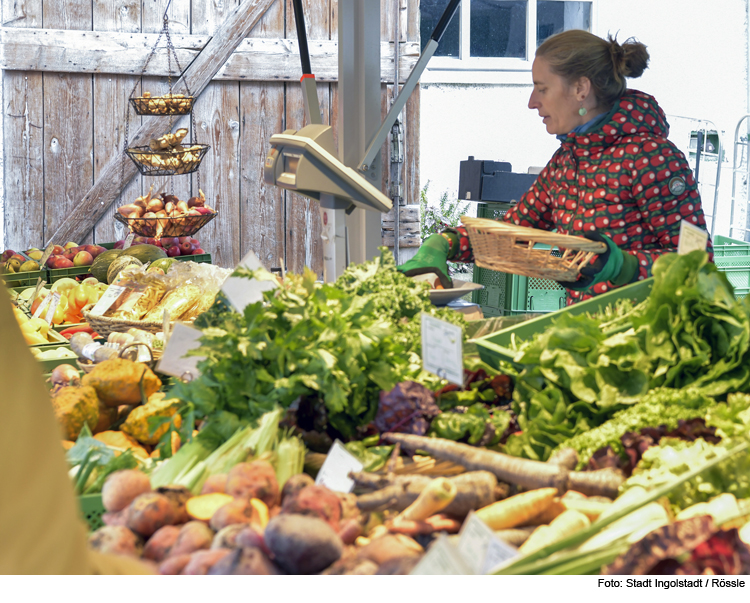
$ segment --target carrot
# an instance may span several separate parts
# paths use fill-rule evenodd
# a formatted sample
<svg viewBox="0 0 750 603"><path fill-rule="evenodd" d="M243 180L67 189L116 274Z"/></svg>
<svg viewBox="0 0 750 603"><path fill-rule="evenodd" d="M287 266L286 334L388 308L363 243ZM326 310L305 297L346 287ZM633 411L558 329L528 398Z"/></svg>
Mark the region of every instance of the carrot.
<svg viewBox="0 0 750 603"><path fill-rule="evenodd" d="M622 473L616 470L606 469L587 472L575 472L556 464L523 459L444 439L397 433L385 433L382 438L389 443L400 442L403 447L415 450L423 450L435 458L452 461L468 470L485 470L494 473L498 479L530 489L554 487L562 493L569 489L573 489L588 495L604 495L613 498L617 496L619 487L625 479Z"/></svg>
<svg viewBox="0 0 750 603"><path fill-rule="evenodd" d="M388 527L390 532L411 536L426 535L432 534L436 532L456 533L460 530L462 523L461 521L443 514L437 514L422 520L394 520Z"/></svg>
<svg viewBox="0 0 750 603"><path fill-rule="evenodd" d="M189 516L193 519L205 521L209 521L216 511L220 508L234 500L232 496L222 493L212 493L195 496L188 499L186 503L186 509Z"/></svg>
<svg viewBox="0 0 750 603"><path fill-rule="evenodd" d="M439 512L449 505L455 497L457 492L455 484L445 478L437 478L430 482L419 495L415 501L397 516L395 522L406 520L417 521L423 520Z"/></svg>
<svg viewBox="0 0 750 603"><path fill-rule="evenodd" d="M538 515L523 524L523 526L539 526L551 523L556 518L564 512L566 508L561 499L556 496L548 507Z"/></svg>
<svg viewBox="0 0 750 603"><path fill-rule="evenodd" d="M574 510L566 510L552 521L549 525L545 525L539 526L519 549L519 553L526 554L540 549L566 537L576 533L584 529L590 525L590 520L583 514Z"/></svg>
<svg viewBox="0 0 750 603"><path fill-rule="evenodd" d="M551 505L557 493L557 488L542 488L518 494L480 509L476 512L477 517L494 530L513 528L524 524L534 517L540 515L545 509Z"/></svg>

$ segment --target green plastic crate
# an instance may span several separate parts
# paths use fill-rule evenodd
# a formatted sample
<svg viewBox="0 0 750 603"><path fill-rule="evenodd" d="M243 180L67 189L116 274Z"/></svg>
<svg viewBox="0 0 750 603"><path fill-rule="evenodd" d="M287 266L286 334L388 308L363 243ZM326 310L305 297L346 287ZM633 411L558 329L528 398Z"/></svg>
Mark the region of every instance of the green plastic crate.
<svg viewBox="0 0 750 603"><path fill-rule="evenodd" d="M35 286L39 277L48 282L48 271L45 267L37 271L14 273L2 273L0 276L8 288ZM32 259L22 252L15 252L28 260Z"/></svg>
<svg viewBox="0 0 750 603"><path fill-rule="evenodd" d="M475 266L473 282L484 285L485 289L472 293L472 301L480 305L485 316L489 317L493 316L556 312L566 306L566 290L554 280L533 278L495 271ZM498 220L510 209L511 205L503 203L479 203L477 209L477 217ZM538 248L546 248L539 244Z"/></svg>
<svg viewBox="0 0 750 603"><path fill-rule="evenodd" d="M713 243L715 261L725 257L742 256L746 256L750 255L750 242L747 242L722 236L723 235L717 235Z"/></svg>
<svg viewBox="0 0 750 603"><path fill-rule="evenodd" d="M178 256L174 259L181 261L192 261L198 263L205 263L212 264L211 253L206 253L204 254L193 255L187 256ZM100 245L107 249L114 249L114 243L104 243Z"/></svg>
<svg viewBox="0 0 750 603"><path fill-rule="evenodd" d="M653 277L609 292L595 297L589 300L572 305L556 312L546 314L521 323L516 326L501 330L481 338L474 340L481 359L492 367L499 368L499 361L512 362L515 354L511 347L513 341L522 341L527 340L548 327L559 317L564 313L570 315L579 315L587 312L594 314L602 311L609 305L621 299L631 298L635 303L643 301L649 296L653 283Z"/></svg>
<svg viewBox="0 0 750 603"><path fill-rule="evenodd" d="M81 514L88 525L90 531L94 531L104 526L102 517L106 511L103 505L101 493L92 495L80 496L78 497Z"/></svg>
<svg viewBox="0 0 750 603"><path fill-rule="evenodd" d="M64 364L69 364L76 367L76 357L71 357L69 358L64 358L41 360L37 359L38 362L44 374L46 375L50 373L57 367ZM59 347L64 347L70 350L70 346L60 345Z"/></svg>
<svg viewBox="0 0 750 603"><path fill-rule="evenodd" d="M53 283L64 278L72 278L78 280L82 280L91 275L90 270L90 266L79 266L81 267L76 267L57 269L48 269L48 282ZM83 278L77 278L78 277L85 277Z"/></svg>

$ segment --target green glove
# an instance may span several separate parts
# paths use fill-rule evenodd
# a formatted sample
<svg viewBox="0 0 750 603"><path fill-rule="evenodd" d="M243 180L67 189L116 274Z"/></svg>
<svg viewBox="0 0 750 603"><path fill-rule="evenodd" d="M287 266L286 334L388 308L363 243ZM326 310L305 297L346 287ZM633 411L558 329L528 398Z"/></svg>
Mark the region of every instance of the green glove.
<svg viewBox="0 0 750 603"><path fill-rule="evenodd" d="M607 245L607 250L603 253L598 255L595 260L582 268L578 280L573 282L559 282L564 288L578 291L588 289L602 282L611 281L614 286L622 286L633 281L638 270L637 257L623 251L607 236L595 231L584 233L586 238L594 241L603 242Z"/></svg>
<svg viewBox="0 0 750 603"><path fill-rule="evenodd" d="M425 274L435 274L440 281L441 285L446 289L454 287L448 273L447 261L450 250L450 243L446 236L437 233L429 236L424 241L414 257L410 260L399 266L398 270L410 277Z"/></svg>

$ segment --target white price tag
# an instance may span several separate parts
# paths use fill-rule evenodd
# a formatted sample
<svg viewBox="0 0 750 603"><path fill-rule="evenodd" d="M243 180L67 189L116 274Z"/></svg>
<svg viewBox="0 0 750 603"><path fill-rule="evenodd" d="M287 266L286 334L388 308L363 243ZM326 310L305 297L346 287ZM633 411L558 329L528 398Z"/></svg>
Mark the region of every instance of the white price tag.
<svg viewBox="0 0 750 603"><path fill-rule="evenodd" d="M443 534L432 544L427 552L412 570L409 575L472 575L472 571L465 563L455 546L449 541L447 536Z"/></svg>
<svg viewBox="0 0 750 603"><path fill-rule="evenodd" d="M705 250L707 245L708 237L707 231L700 227L695 225L684 219L680 223L678 250L678 254L682 255L698 249Z"/></svg>
<svg viewBox="0 0 750 603"><path fill-rule="evenodd" d="M354 486L354 481L347 476L351 472L360 472L363 468L363 463L348 451L339 440L336 440L330 449L322 466L317 475L315 483L326 487L333 491L347 493L351 492Z"/></svg>
<svg viewBox="0 0 750 603"><path fill-rule="evenodd" d="M434 317L422 312L421 319L421 335L423 367L437 376L457 385L462 386L464 381L462 351L462 331L460 327Z"/></svg>
<svg viewBox="0 0 750 603"><path fill-rule="evenodd" d="M136 234L131 232L126 238L123 245L122 250L126 250L132 245L135 235Z"/></svg>
<svg viewBox="0 0 750 603"><path fill-rule="evenodd" d="M518 556L518 550L512 546L495 536L488 544L481 572L483 574L488 574L494 571L511 559Z"/></svg>
<svg viewBox="0 0 750 603"><path fill-rule="evenodd" d="M41 302L34 313L32 318L37 318L41 316L42 313L51 301L51 294L47 294L47 295Z"/></svg>
<svg viewBox="0 0 750 603"><path fill-rule="evenodd" d="M250 279L230 276L223 284L221 290L227 297L232 306L239 312L243 312L247 305L263 300L263 292L271 290L277 287L276 280L264 280ZM241 261L237 267L243 267L249 270L256 270L264 267L254 252L250 251Z"/></svg>
<svg viewBox="0 0 750 603"><path fill-rule="evenodd" d="M473 573L479 575L487 574L490 570L503 561L517 555L516 549L498 538L492 529L488 526L472 511L466 519L461 529L457 545L457 550Z"/></svg>
<svg viewBox="0 0 750 603"><path fill-rule="evenodd" d="M59 304L61 296L59 292L53 292L47 296L52 298L49 304L49 306L44 319L48 324L52 324L55 312Z"/></svg>
<svg viewBox="0 0 750 603"><path fill-rule="evenodd" d="M200 356L184 356L187 352L200 346L199 338L204 334L199 330L181 323L176 323L172 329L170 336L156 370L165 374L188 380L192 380L200 375L197 364L206 357Z"/></svg>
<svg viewBox="0 0 750 603"><path fill-rule="evenodd" d="M103 315L126 290L126 288L118 285L110 285L95 305L90 312L93 315L99 316Z"/></svg>

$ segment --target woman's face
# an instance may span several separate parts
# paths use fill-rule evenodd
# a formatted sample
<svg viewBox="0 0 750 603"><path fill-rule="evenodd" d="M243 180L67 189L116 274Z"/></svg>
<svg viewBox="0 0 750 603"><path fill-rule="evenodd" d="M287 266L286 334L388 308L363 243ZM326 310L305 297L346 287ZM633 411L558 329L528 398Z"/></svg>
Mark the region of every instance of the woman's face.
<svg viewBox="0 0 750 603"><path fill-rule="evenodd" d="M552 72L545 58L536 56L532 66L533 90L529 100L528 107L537 110L545 125L548 133L554 135L564 135L569 133L577 126L586 121L578 114L582 102L576 98L576 87L567 83L564 78Z"/></svg>

